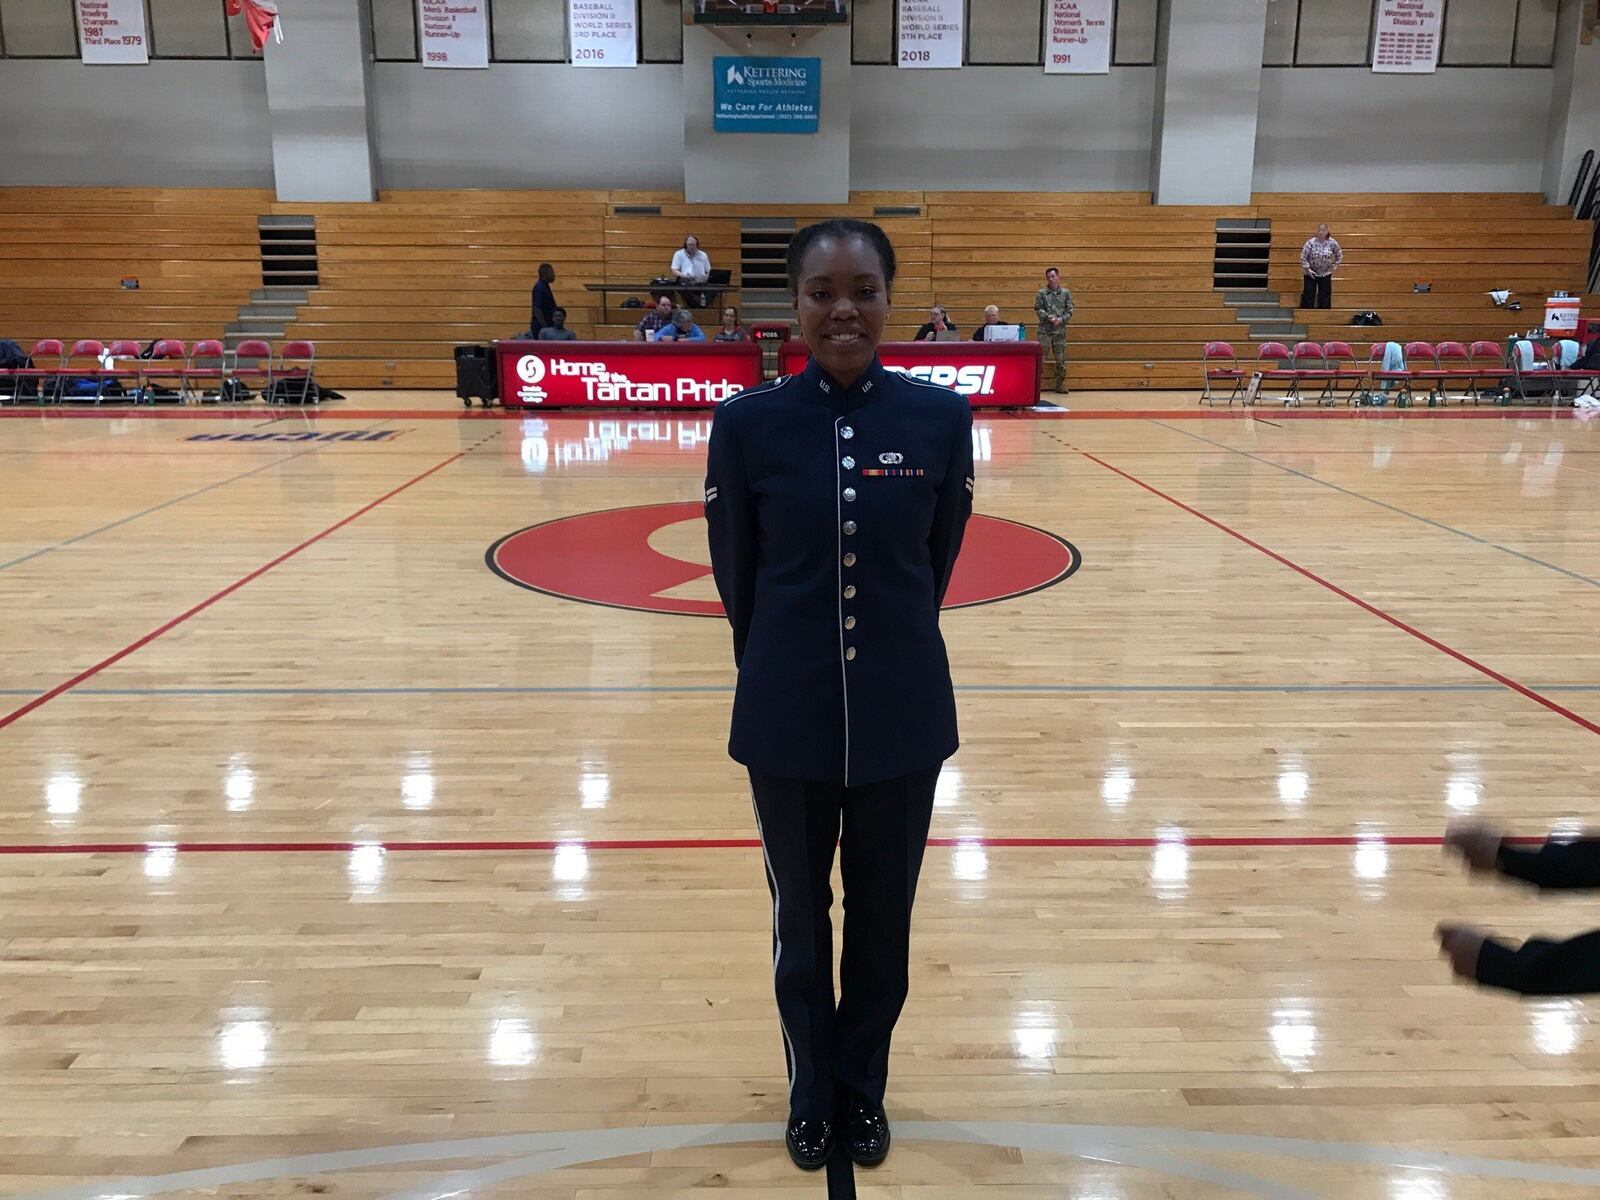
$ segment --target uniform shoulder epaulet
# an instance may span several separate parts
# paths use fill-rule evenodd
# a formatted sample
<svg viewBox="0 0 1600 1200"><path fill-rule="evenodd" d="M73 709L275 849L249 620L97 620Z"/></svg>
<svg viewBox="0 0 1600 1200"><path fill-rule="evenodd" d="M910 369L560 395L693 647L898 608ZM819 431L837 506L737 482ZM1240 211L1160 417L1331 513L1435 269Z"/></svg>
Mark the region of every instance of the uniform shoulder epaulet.
<svg viewBox="0 0 1600 1200"><path fill-rule="evenodd" d="M768 393L776 390L791 382L795 377L791 375L782 375L771 381L742 391L722 402L721 407L725 407L739 400Z"/></svg>

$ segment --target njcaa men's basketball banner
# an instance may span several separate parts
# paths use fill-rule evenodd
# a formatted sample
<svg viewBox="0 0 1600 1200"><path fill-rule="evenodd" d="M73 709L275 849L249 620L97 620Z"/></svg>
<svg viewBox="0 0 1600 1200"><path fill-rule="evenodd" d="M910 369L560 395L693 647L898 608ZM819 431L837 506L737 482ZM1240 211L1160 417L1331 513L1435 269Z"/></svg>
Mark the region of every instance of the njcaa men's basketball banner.
<svg viewBox="0 0 1600 1200"><path fill-rule="evenodd" d="M421 56L424 67L483 69L488 67L488 36L485 15L486 0L417 0Z"/></svg>
<svg viewBox="0 0 1600 1200"><path fill-rule="evenodd" d="M1047 15L1047 45L1045 61L1045 73L1110 73L1113 0L1050 0Z"/></svg>
<svg viewBox="0 0 1600 1200"><path fill-rule="evenodd" d="M638 66L637 0L569 0L568 15L571 66L607 68Z"/></svg>
<svg viewBox="0 0 1600 1200"><path fill-rule="evenodd" d="M899 67L914 69L938 69L961 68L963 59L965 0L900 0L898 33Z"/></svg>
<svg viewBox="0 0 1600 1200"><path fill-rule="evenodd" d="M737 57L716 56L713 60L714 88L714 130L719 132L816 133L819 127L821 80L821 58Z"/></svg>
<svg viewBox="0 0 1600 1200"><path fill-rule="evenodd" d="M1372 69L1376 73L1432 73L1436 71L1439 54L1444 0L1379 0Z"/></svg>
<svg viewBox="0 0 1600 1200"><path fill-rule="evenodd" d="M82 61L87 64L143 64L149 62L144 0L78 0L76 5Z"/></svg>

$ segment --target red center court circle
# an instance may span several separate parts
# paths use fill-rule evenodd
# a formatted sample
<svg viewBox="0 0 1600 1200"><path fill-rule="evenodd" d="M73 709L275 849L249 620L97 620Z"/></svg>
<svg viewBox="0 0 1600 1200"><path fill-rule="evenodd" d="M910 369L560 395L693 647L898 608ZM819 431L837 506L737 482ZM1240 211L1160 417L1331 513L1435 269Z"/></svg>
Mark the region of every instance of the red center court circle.
<svg viewBox="0 0 1600 1200"><path fill-rule="evenodd" d="M604 510L555 519L508 534L489 547L485 561L495 573L515 584L556 597L610 607L683 615L718 617L724 615L712 578L702 504L694 501ZM1032 526L976 513L969 524L944 607L957 608L1015 598L1059 583L1077 570L1081 560L1077 549L1063 538Z"/></svg>

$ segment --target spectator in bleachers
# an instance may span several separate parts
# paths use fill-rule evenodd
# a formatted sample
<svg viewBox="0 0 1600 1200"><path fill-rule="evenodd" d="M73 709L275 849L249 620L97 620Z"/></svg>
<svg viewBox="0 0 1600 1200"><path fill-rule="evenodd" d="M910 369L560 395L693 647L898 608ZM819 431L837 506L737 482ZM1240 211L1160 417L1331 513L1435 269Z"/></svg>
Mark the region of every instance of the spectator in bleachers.
<svg viewBox="0 0 1600 1200"><path fill-rule="evenodd" d="M671 273L680 283L704 284L710 278L711 266L708 255L701 249L697 238L692 234L684 239L683 245L674 255L671 266Z"/></svg>
<svg viewBox="0 0 1600 1200"><path fill-rule="evenodd" d="M553 315L558 306L551 285L556 280L556 271L551 263L543 263L539 265L537 281L532 290L532 310L529 328L536 338L542 329L553 323Z"/></svg>
<svg viewBox="0 0 1600 1200"><path fill-rule="evenodd" d="M539 330L537 336L538 340L564 341L569 340L577 340L577 334L566 326L567 311L563 308L558 306L552 312L551 324Z"/></svg>
<svg viewBox="0 0 1600 1200"><path fill-rule="evenodd" d="M1302 249L1300 258L1304 279L1300 308L1331 308L1331 283L1334 272L1342 263L1342 247L1332 238L1329 225L1324 223L1318 226L1315 236L1307 240Z"/></svg>
<svg viewBox="0 0 1600 1200"><path fill-rule="evenodd" d="M717 342L741 342L750 340L749 331L742 325L738 308L733 306L726 306L722 313L722 325L712 339Z"/></svg>
<svg viewBox="0 0 1600 1200"><path fill-rule="evenodd" d="M654 340L659 343L678 342L703 342L707 340L705 334L693 320L691 312L684 307L673 313L671 322L658 332Z"/></svg>
<svg viewBox="0 0 1600 1200"><path fill-rule="evenodd" d="M929 309L929 320L920 327L915 336L914 341L935 340L953 340L959 336L955 326L949 322L946 310L941 306L936 305Z"/></svg>
<svg viewBox="0 0 1600 1200"><path fill-rule="evenodd" d="M1046 286L1036 292L1035 309L1038 319L1038 339L1050 348L1054 366L1054 389L1057 393L1066 394L1067 327L1073 315L1075 306L1070 291L1061 284L1059 269L1053 266L1045 271Z"/></svg>
<svg viewBox="0 0 1600 1200"><path fill-rule="evenodd" d="M655 341L660 330L671 324L673 316L673 303L670 297L663 293L656 297L655 306L647 311L634 330L634 340L648 342Z"/></svg>
<svg viewBox="0 0 1600 1200"><path fill-rule="evenodd" d="M977 326L973 334L972 341L988 341L990 327L1002 324L999 307L995 305L989 305L984 310L984 322Z"/></svg>

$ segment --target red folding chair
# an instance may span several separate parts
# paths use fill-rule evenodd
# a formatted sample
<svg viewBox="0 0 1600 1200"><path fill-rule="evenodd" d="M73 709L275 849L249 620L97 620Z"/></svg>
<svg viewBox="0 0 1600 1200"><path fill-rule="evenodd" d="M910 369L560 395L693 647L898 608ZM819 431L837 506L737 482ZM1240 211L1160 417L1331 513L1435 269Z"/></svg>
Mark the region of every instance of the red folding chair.
<svg viewBox="0 0 1600 1200"><path fill-rule="evenodd" d="M1471 353L1464 343L1446 340L1436 344L1436 359L1438 364L1441 399L1446 402L1449 397L1449 386L1452 381L1458 382L1462 389L1459 401L1465 403L1476 377Z"/></svg>
<svg viewBox="0 0 1600 1200"><path fill-rule="evenodd" d="M1506 364L1503 347L1497 342L1486 340L1477 340L1468 348L1473 365L1473 377L1472 388L1475 404L1480 400L1486 387L1490 388L1497 400L1507 396L1507 390L1514 373Z"/></svg>
<svg viewBox="0 0 1600 1200"><path fill-rule="evenodd" d="M1330 367L1323 344L1311 341L1302 341L1293 346L1292 361L1296 376L1295 383L1296 398L1300 397L1300 385L1306 383L1321 384L1321 390L1316 398L1318 405L1330 401L1330 387L1337 377L1337 371Z"/></svg>
<svg viewBox="0 0 1600 1200"><path fill-rule="evenodd" d="M194 401L202 404L208 396L219 401L223 395L227 376L227 352L222 341L209 339L196 342L190 352L181 376L180 389L182 402ZM214 383L214 390L208 392L207 381Z"/></svg>
<svg viewBox="0 0 1600 1200"><path fill-rule="evenodd" d="M181 399L184 391L184 383L187 367L187 351L183 341L175 339L159 339L152 348L150 356L143 364L140 385L141 399L154 404L155 398L150 393L153 380L167 380Z"/></svg>
<svg viewBox="0 0 1600 1200"><path fill-rule="evenodd" d="M1220 341L1205 342L1203 349L1203 370L1204 384L1201 400L1208 405L1214 405L1217 387L1227 384L1232 386L1227 398L1229 406L1243 394L1247 373L1240 369L1234 347L1231 343Z"/></svg>
<svg viewBox="0 0 1600 1200"><path fill-rule="evenodd" d="M1444 401L1443 386L1446 375L1441 365L1437 348L1433 343L1422 341L1411 341L1404 344L1404 353L1413 381L1427 384L1426 398L1429 408ZM1396 403L1403 405L1403 400ZM1408 392L1407 399L1412 398Z"/></svg>
<svg viewBox="0 0 1600 1200"><path fill-rule="evenodd" d="M95 382L94 401L99 405L103 379L102 357L106 351L103 343L95 339L82 339L72 344L63 358L56 380L56 398L58 403L65 401L70 379L77 379Z"/></svg>
<svg viewBox="0 0 1600 1200"><path fill-rule="evenodd" d="M294 400L302 405L315 399L314 383L315 347L311 341L295 340L284 343L279 352L273 378L273 392L269 399L281 403Z"/></svg>
<svg viewBox="0 0 1600 1200"><path fill-rule="evenodd" d="M257 391L265 396L270 392L273 380L273 352L269 342L259 339L247 339L239 343L232 353L228 367L227 382L242 385L247 381L253 380Z"/></svg>
<svg viewBox="0 0 1600 1200"><path fill-rule="evenodd" d="M17 404L28 397L24 390L31 390L31 397L39 404L45 403L47 391L46 380L55 381L59 379L60 368L65 358L64 344L58 338L36 340L29 355L32 366L12 368L0 372L0 380L11 380L10 397L4 397ZM45 360L54 358L54 362L46 367Z"/></svg>
<svg viewBox="0 0 1600 1200"><path fill-rule="evenodd" d="M1341 341L1330 341L1323 345L1324 359L1332 375L1325 388L1325 395L1330 403L1336 403L1341 396L1351 402L1359 395L1368 377L1368 367L1361 363L1351 345ZM1348 391L1341 390L1348 385Z"/></svg>
<svg viewBox="0 0 1600 1200"><path fill-rule="evenodd" d="M142 386L142 347L139 342L129 339L119 339L111 342L106 351L109 364L102 367L100 379L100 392L96 395L98 404L107 383L126 380L132 385L131 390L137 393ZM119 365L118 360L124 360L126 365Z"/></svg>
<svg viewBox="0 0 1600 1200"><path fill-rule="evenodd" d="M1256 368L1262 375L1263 390L1269 381L1284 381L1289 385L1283 395L1283 404L1299 403L1299 376L1293 365L1293 355L1286 344L1274 340L1260 344Z"/></svg>
<svg viewBox="0 0 1600 1200"><path fill-rule="evenodd" d="M1388 385L1393 384L1397 387L1396 400L1397 407L1404 407L1411 400L1414 377L1409 365L1409 357L1400 369L1384 369L1383 362L1388 342L1377 342L1370 345L1369 358L1369 377L1375 389L1381 390L1386 396L1382 403L1387 403Z"/></svg>

